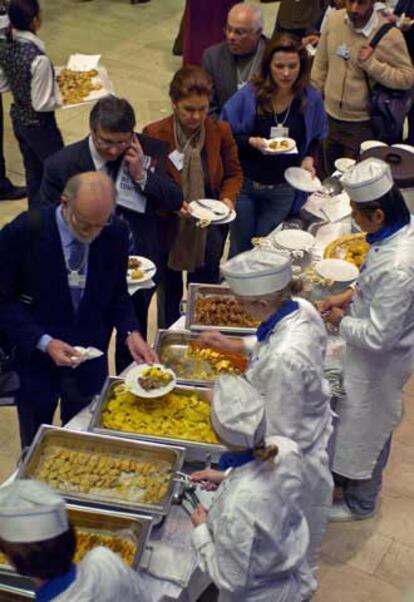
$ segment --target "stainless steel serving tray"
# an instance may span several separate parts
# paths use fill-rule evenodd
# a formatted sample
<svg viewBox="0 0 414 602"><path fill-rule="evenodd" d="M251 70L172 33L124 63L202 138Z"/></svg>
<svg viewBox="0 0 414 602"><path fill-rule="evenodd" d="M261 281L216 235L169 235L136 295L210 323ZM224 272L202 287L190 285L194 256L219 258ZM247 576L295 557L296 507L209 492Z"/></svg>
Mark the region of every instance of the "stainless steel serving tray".
<svg viewBox="0 0 414 602"><path fill-rule="evenodd" d="M156 352L161 362L174 370L176 374L178 384L199 387L212 387L217 377L213 377L209 380L200 380L182 377L176 369L175 361L185 360L185 355L190 343L197 341L199 335L194 332L183 330L158 330L156 336L154 346ZM230 335L230 338L238 338L236 337ZM245 356L247 359L247 352Z"/></svg>
<svg viewBox="0 0 414 602"><path fill-rule="evenodd" d="M130 540L137 547L131 567L136 570L139 566L151 531L153 521L152 517L143 515L131 514L124 513L78 506L67 504L66 508L68 512L69 519L76 528L83 529L94 532L117 536ZM2 575L11 575L18 576L14 568L5 564L0 564L0 582Z"/></svg>
<svg viewBox="0 0 414 602"><path fill-rule="evenodd" d="M0 602L24 602L35 599L35 593L34 586L32 581L15 573L13 574L5 573L4 574L0 567Z"/></svg>
<svg viewBox="0 0 414 602"><path fill-rule="evenodd" d="M189 286L187 303L187 307L185 327L187 330L198 331L219 330L220 332L227 333L251 335L256 333L256 327L218 326L200 324L195 321L195 305L197 297L202 296L207 296L216 295L234 297L234 295L230 289L230 288L224 285L214 285L191 283Z"/></svg>
<svg viewBox="0 0 414 602"><path fill-rule="evenodd" d="M113 511L122 511L154 515L159 518L167 514L171 504L174 491L174 477L176 472L181 470L183 464L185 451L182 447L167 446L156 442L141 441L93 433L73 431L56 427L42 425L38 431L34 440L26 456L18 469L17 478L34 478L35 472L38 466L44 449L48 446L57 446L72 450L96 453L110 454L120 458L140 459L155 463L160 462L167 463L171 472L171 477L167 493L159 503L134 502L104 495L65 491L60 490L59 493L69 502L95 508L102 508Z"/></svg>
<svg viewBox="0 0 414 602"><path fill-rule="evenodd" d="M108 400L111 396L113 387L117 384L125 382L122 378L116 377L108 377L102 391L98 401L94 409L92 419L90 423L89 429L95 433L106 434L110 436L149 442L156 444L180 446L184 447L186 451L185 458L187 462L199 461L202 462L210 460L215 461L226 449L222 444L214 444L175 438L171 437L151 435L106 429L102 424L102 415ZM208 404L209 402L205 395L205 389L182 385L178 385L175 389L182 393L189 395L194 392L203 397Z"/></svg>

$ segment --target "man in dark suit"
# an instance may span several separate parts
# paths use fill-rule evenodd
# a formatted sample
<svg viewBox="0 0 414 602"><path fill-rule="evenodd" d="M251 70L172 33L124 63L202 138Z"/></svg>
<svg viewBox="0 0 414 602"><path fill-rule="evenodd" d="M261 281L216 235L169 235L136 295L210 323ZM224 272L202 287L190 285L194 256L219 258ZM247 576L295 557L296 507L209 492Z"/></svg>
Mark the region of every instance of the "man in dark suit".
<svg viewBox="0 0 414 602"><path fill-rule="evenodd" d="M226 41L207 48L204 53L202 64L212 80L213 86L212 98L210 105L210 115L218 118L225 103L234 93L250 79L259 72L263 53L267 40L263 35L263 14L259 7L248 4L238 3L229 11L225 29Z"/></svg>
<svg viewBox="0 0 414 602"><path fill-rule="evenodd" d="M127 221L134 243L131 253L150 258L158 267L160 258L159 235L160 220L167 218L161 216L180 209L183 201L182 191L166 173L168 148L165 143L141 134L133 133L136 123L133 108L125 99L110 96L99 100L90 113L90 134L84 139L66 147L49 157L45 164L40 193L41 204L53 204L57 203L68 179L73 175L92 170L103 171L109 174L114 181L117 189L117 214ZM138 291L133 297L134 305L143 336L146 337L148 309L154 289ZM123 346L117 347L117 368L119 372L129 364L128 355L122 352Z"/></svg>
<svg viewBox="0 0 414 602"><path fill-rule="evenodd" d="M156 356L141 337L127 288L126 277L128 257L128 230L123 221L113 215L114 201L114 187L109 177L102 173L86 173L70 179L61 197L61 205L39 209L36 234L30 222L34 214L23 213L0 231L0 327L16 347L16 368L20 381L20 389L16 401L18 409L22 446L30 444L40 424L52 422L59 396L61 400L61 416L63 424L68 421L100 391L108 370L106 355L113 327L136 361L154 362ZM78 345L84 347L94 346L105 354L101 357L79 364L79 352L74 348Z"/></svg>

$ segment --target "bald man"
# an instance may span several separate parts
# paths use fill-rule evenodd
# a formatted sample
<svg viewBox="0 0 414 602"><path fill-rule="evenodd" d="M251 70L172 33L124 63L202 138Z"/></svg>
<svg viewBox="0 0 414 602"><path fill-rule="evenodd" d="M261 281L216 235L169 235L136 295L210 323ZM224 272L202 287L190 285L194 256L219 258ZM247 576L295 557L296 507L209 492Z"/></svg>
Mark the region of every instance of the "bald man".
<svg viewBox="0 0 414 602"><path fill-rule="evenodd" d="M139 334L131 299L128 294L126 278L128 257L128 231L123 221L114 215L114 184L104 172L87 172L70 178L62 194L60 205L23 213L0 231L0 327L15 347L15 368L20 380L20 390L17 396L17 402L22 447L30 444L40 424L52 422L59 398L61 418L63 425L91 401L92 396L100 392L108 372L107 353L110 338L114 327L136 361L152 362L157 358ZM102 352L102 356L84 363L76 346L96 348Z"/></svg>
<svg viewBox="0 0 414 602"><path fill-rule="evenodd" d="M203 56L203 67L209 75L213 84L213 92L210 107L210 116L218 118L222 108L229 98L259 71L263 54L267 40L263 34L263 14L259 7L245 3L238 3L228 13L225 31L226 41L207 48Z"/></svg>

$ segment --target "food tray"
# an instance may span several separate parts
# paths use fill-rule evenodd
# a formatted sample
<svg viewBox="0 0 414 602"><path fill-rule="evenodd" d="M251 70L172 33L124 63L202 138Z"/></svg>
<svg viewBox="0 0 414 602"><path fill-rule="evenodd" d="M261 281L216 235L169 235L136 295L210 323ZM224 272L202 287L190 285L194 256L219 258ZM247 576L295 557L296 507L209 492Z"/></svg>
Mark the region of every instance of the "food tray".
<svg viewBox="0 0 414 602"><path fill-rule="evenodd" d="M358 233L355 233L342 236L329 243L325 248L324 253L324 258L332 258L343 259L349 261L360 268L364 261L369 249L369 245L366 241L366 233L362 232ZM350 245L352 246L359 243L366 243L367 247L367 252L361 257L360 261L355 261L350 259L346 259L346 248Z"/></svg>
<svg viewBox="0 0 414 602"><path fill-rule="evenodd" d="M28 600L35 600L35 595L34 584L29 578L21 576L15 573L13 574L4 574L0 567L0 602L25 602Z"/></svg>
<svg viewBox="0 0 414 602"><path fill-rule="evenodd" d="M138 568L149 537L152 525L152 518L144 515L135 515L76 506L68 504L67 509L69 518L75 528L94 533L106 535L118 536L131 542L135 547L135 551L132 563L126 563L134 569ZM16 574L14 568L6 564L0 564L1 574Z"/></svg>
<svg viewBox="0 0 414 602"><path fill-rule="evenodd" d="M118 437L150 442L154 444L173 445L180 445L186 449L185 457L187 461L198 461L203 462L209 459L216 460L226 449L222 444L216 443L210 443L177 438L161 435L153 435L117 430L108 429L102 425L102 419L105 408L112 395L112 390L115 385L125 382L123 379L116 377L109 377L106 382L96 405L94 409L92 419L89 427L93 432ZM173 390L185 394L190 395L195 392L202 397L205 389L180 385ZM151 402L156 403L156 399ZM206 397L206 402L209 403Z"/></svg>
<svg viewBox="0 0 414 602"><path fill-rule="evenodd" d="M109 78L107 70L104 66L96 66L97 75L93 78L93 82L103 86L98 90L94 90L86 97L84 99L74 103L63 104L61 108L66 109L77 107L94 102L109 95L114 94L114 90L112 82ZM57 66L55 69L55 78L67 67L63 66ZM60 88L56 80L56 85L60 94Z"/></svg>
<svg viewBox="0 0 414 602"><path fill-rule="evenodd" d="M177 383L187 385L199 387L211 387L217 377L213 373L210 379L198 379L186 376L183 372L182 364L186 359L186 354L190 343L197 341L199 335L193 332L182 330L183 331L169 330L158 330L155 340L154 348L160 360L160 362L172 369L175 373L177 378ZM247 360L249 354L236 354Z"/></svg>
<svg viewBox="0 0 414 602"><path fill-rule="evenodd" d="M224 325L216 326L197 323L195 317L195 307L197 298L202 297L206 297L214 295L218 295L233 298L235 297L229 287L221 285L198 284L194 283L189 285L186 320L185 326L187 330L196 331L218 330L224 333L243 334L251 335L256 333L257 327L228 326Z"/></svg>
<svg viewBox="0 0 414 602"><path fill-rule="evenodd" d="M132 461L136 460L153 463L162 467L166 466L169 478L166 494L158 502L132 501L108 494L100 494L96 492L80 492L69 488L65 490L58 490L68 502L116 511L150 514L159 518L167 514L171 504L174 491L174 477L176 472L181 470L184 457L184 448L167 446L161 444L138 441L75 431L50 426L42 425L38 431L32 444L26 456L18 469L17 478L36 478L36 471L40 467L47 449L58 447L71 452L110 455L112 459Z"/></svg>

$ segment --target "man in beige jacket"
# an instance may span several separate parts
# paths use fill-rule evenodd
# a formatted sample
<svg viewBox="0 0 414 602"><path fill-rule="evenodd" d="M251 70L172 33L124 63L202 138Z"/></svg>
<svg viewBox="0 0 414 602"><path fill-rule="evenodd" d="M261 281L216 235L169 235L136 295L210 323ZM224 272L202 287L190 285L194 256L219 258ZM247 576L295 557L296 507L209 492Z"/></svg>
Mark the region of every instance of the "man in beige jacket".
<svg viewBox="0 0 414 602"><path fill-rule="evenodd" d="M366 76L372 85L378 82L393 89L409 90L414 84L414 72L405 41L401 32L396 28L391 29L381 40L375 50L369 44L374 35L387 20L374 9L375 0L346 0L345 9L333 12L329 17L319 43L311 74L312 82L324 95L325 107L329 120L329 132L325 147L325 169L330 174L334 168L334 161L341 156L357 158L361 141L375 138L371 127L368 103L369 93Z"/></svg>

